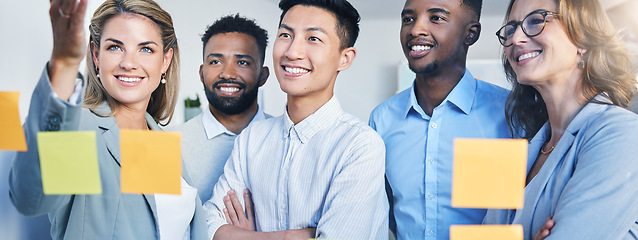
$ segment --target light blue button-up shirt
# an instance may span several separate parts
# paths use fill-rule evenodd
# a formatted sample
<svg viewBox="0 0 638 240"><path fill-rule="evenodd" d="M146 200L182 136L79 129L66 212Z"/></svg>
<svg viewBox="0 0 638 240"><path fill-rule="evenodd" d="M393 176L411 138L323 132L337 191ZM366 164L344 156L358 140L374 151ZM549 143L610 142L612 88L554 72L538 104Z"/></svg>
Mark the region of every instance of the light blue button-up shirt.
<svg viewBox="0 0 638 240"><path fill-rule="evenodd" d="M476 79L466 70L464 76L442 103L433 110L432 116L427 116L416 100L414 85L382 103L372 112L369 123L382 137L386 146L386 176L391 192L391 211L390 215L391 229L397 233L398 239L449 239L449 226L455 224L480 224L485 214L486 209L451 208L451 188L453 161L453 142L455 138L508 138L512 136L506 121L504 108L508 91L502 88Z"/></svg>
<svg viewBox="0 0 638 240"><path fill-rule="evenodd" d="M247 127L236 139L234 148L224 168L224 172L215 186L212 197L203 205L206 211L210 237L212 238L219 227L227 223L222 211L224 207L223 198L231 188L240 193L245 188L250 189L254 203L256 230L265 232L316 227L316 237L336 239L388 239L388 206L384 184L384 145L378 134L365 124L351 115L343 112L337 99L333 97L330 101L304 120L294 125L286 112L281 116L256 122Z"/></svg>

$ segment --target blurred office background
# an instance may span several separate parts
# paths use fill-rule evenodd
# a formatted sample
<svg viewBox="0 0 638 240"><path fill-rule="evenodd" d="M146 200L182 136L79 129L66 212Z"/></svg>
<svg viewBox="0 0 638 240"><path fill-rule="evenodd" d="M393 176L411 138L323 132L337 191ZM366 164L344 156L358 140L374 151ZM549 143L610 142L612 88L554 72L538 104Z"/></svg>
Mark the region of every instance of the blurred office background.
<svg viewBox="0 0 638 240"><path fill-rule="evenodd" d="M392 0L349 0L362 15L360 36L355 46L358 51L353 66L340 74L337 80L335 94L339 99L344 110L365 121L375 106L411 84L414 75L409 71L399 42L400 14L404 1ZM272 71L266 85L261 88L259 100L265 112L275 116L282 114L286 99L285 94L280 89L273 71L271 52L277 29L280 12L277 5L278 0L243 0L233 1L211 0L187 0L181 1L155 0L172 15L180 46L181 60L181 82L180 99L171 125L180 124L184 121L184 98L200 96L203 109L207 104L198 73L199 66L202 62L202 44L200 38L206 27L222 16L237 13L253 19L269 32L269 45L266 52L266 64ZM20 91L20 115L23 122L26 116L32 91L51 53L52 36L48 12L49 4L40 0L7 1L0 10L0 45L1 49L0 60L0 91ZM501 48L494 34L502 24L509 0L484 0L481 22L482 32L479 41L469 49L468 67L476 77L508 88L500 62ZM8 178L13 152L0 151L0 239L48 239L48 220L47 216L25 217L16 212L8 197ZM626 38L633 53L638 52L638 15L628 13L632 9L638 9L638 0L601 0L616 23L626 30ZM89 18L102 1L89 0L88 12L85 22L88 26Z"/></svg>

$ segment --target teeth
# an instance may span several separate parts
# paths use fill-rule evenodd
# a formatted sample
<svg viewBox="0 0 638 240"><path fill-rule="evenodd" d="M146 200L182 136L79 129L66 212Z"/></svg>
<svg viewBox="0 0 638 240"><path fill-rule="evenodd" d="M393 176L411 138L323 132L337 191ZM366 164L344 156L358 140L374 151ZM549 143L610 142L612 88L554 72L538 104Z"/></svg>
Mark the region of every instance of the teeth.
<svg viewBox="0 0 638 240"><path fill-rule="evenodd" d="M233 87L221 87L219 88L221 91L228 92L235 92L239 91L239 88Z"/></svg>
<svg viewBox="0 0 638 240"><path fill-rule="evenodd" d="M141 78L132 78L119 76L119 77L116 78L119 80L125 82L135 82L140 81L143 79Z"/></svg>
<svg viewBox="0 0 638 240"><path fill-rule="evenodd" d="M309 72L309 70L301 68L294 68L288 67L284 67L285 71L289 72L294 74L305 73Z"/></svg>
<svg viewBox="0 0 638 240"><path fill-rule="evenodd" d="M411 50L417 52L423 51L431 49L431 46L419 45L414 45L416 46L412 46Z"/></svg>
<svg viewBox="0 0 638 240"><path fill-rule="evenodd" d="M527 53L520 56L519 56L518 60L519 62L524 60L527 59L535 57L539 55L541 53L537 52L530 52L532 53Z"/></svg>

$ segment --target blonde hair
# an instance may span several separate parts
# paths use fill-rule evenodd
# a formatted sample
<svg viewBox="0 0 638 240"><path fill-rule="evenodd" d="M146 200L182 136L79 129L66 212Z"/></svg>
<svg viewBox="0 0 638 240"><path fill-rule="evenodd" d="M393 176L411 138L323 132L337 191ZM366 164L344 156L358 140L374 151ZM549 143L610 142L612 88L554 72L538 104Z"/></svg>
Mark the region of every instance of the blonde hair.
<svg viewBox="0 0 638 240"><path fill-rule="evenodd" d="M105 89L97 75L97 69L92 60L93 56L91 49L91 43L95 48L99 49L100 45L101 36L105 23L111 18L120 14L136 14L144 16L150 19L157 25L161 32L163 45L163 54L173 48L173 57L169 66L165 74L166 83L158 86L152 94L146 110L159 125L166 126L171 121L177 100L179 89L179 73L180 65L178 44L170 14L163 10L158 4L151 0L106 0L95 12L90 22L89 31L90 35L86 61L87 65L86 75L88 79L84 101L84 106L96 114L103 117L115 115L115 107L119 104ZM106 100L112 112L104 116L94 110ZM159 122L169 119L164 125Z"/></svg>
<svg viewBox="0 0 638 240"><path fill-rule="evenodd" d="M618 32L597 0L555 0L559 13L559 19L572 43L579 48L588 49L583 55L585 65L581 81L584 96L589 101L595 101L599 103L608 103L596 101L594 97L599 94L608 99L614 105L627 108L629 104L636 86L636 80L632 73L632 66L624 44ZM519 84L516 79L516 75L503 52L503 63L508 80L513 84L513 89L508 98L506 109L509 124L512 129L516 126L521 126L525 131L525 138L532 138L548 118L546 107L541 95L535 89L530 86ZM509 5L505 19L508 20L514 1L512 0Z"/></svg>

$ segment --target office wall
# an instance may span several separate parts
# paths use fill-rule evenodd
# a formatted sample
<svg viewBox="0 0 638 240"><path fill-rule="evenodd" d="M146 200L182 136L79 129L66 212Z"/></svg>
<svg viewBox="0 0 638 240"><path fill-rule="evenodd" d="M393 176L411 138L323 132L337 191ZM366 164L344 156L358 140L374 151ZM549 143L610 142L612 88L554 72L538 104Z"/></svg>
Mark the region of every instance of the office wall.
<svg viewBox="0 0 638 240"><path fill-rule="evenodd" d="M202 63L200 35L204 32L205 27L221 16L238 12L255 20L269 32L270 42L267 50L266 65L271 68L271 75L261 92L260 101L266 112L275 115L281 114L286 100L278 85L272 69L272 43L275 38L280 11L273 1L259 0L226 1L216 0L197 0L179 1L159 0L160 5L172 14L180 46L181 56L181 80L180 101L177 107L173 124L183 123L183 99L198 94L206 105L203 89L198 74L198 66ZM378 18L362 13L361 34L356 45L358 53L352 67L339 75L336 87L336 94L345 110L366 121L371 110L379 103L393 95L396 90L397 66L404 59L399 42L399 12L396 18ZM0 30L3 34L0 43L4 50L0 58L0 70L3 74L0 84L0 90L21 91L20 110L22 120L26 117L31 93L50 54L52 45L50 24L48 16L48 4L34 0L8 2L8 7L0 8ZM483 33L478 43L470 48L469 59L499 59L499 46L492 34L500 27L502 16L484 16L482 20L483 24ZM89 1L89 16L101 2ZM397 0L397 9L401 9L402 3Z"/></svg>

